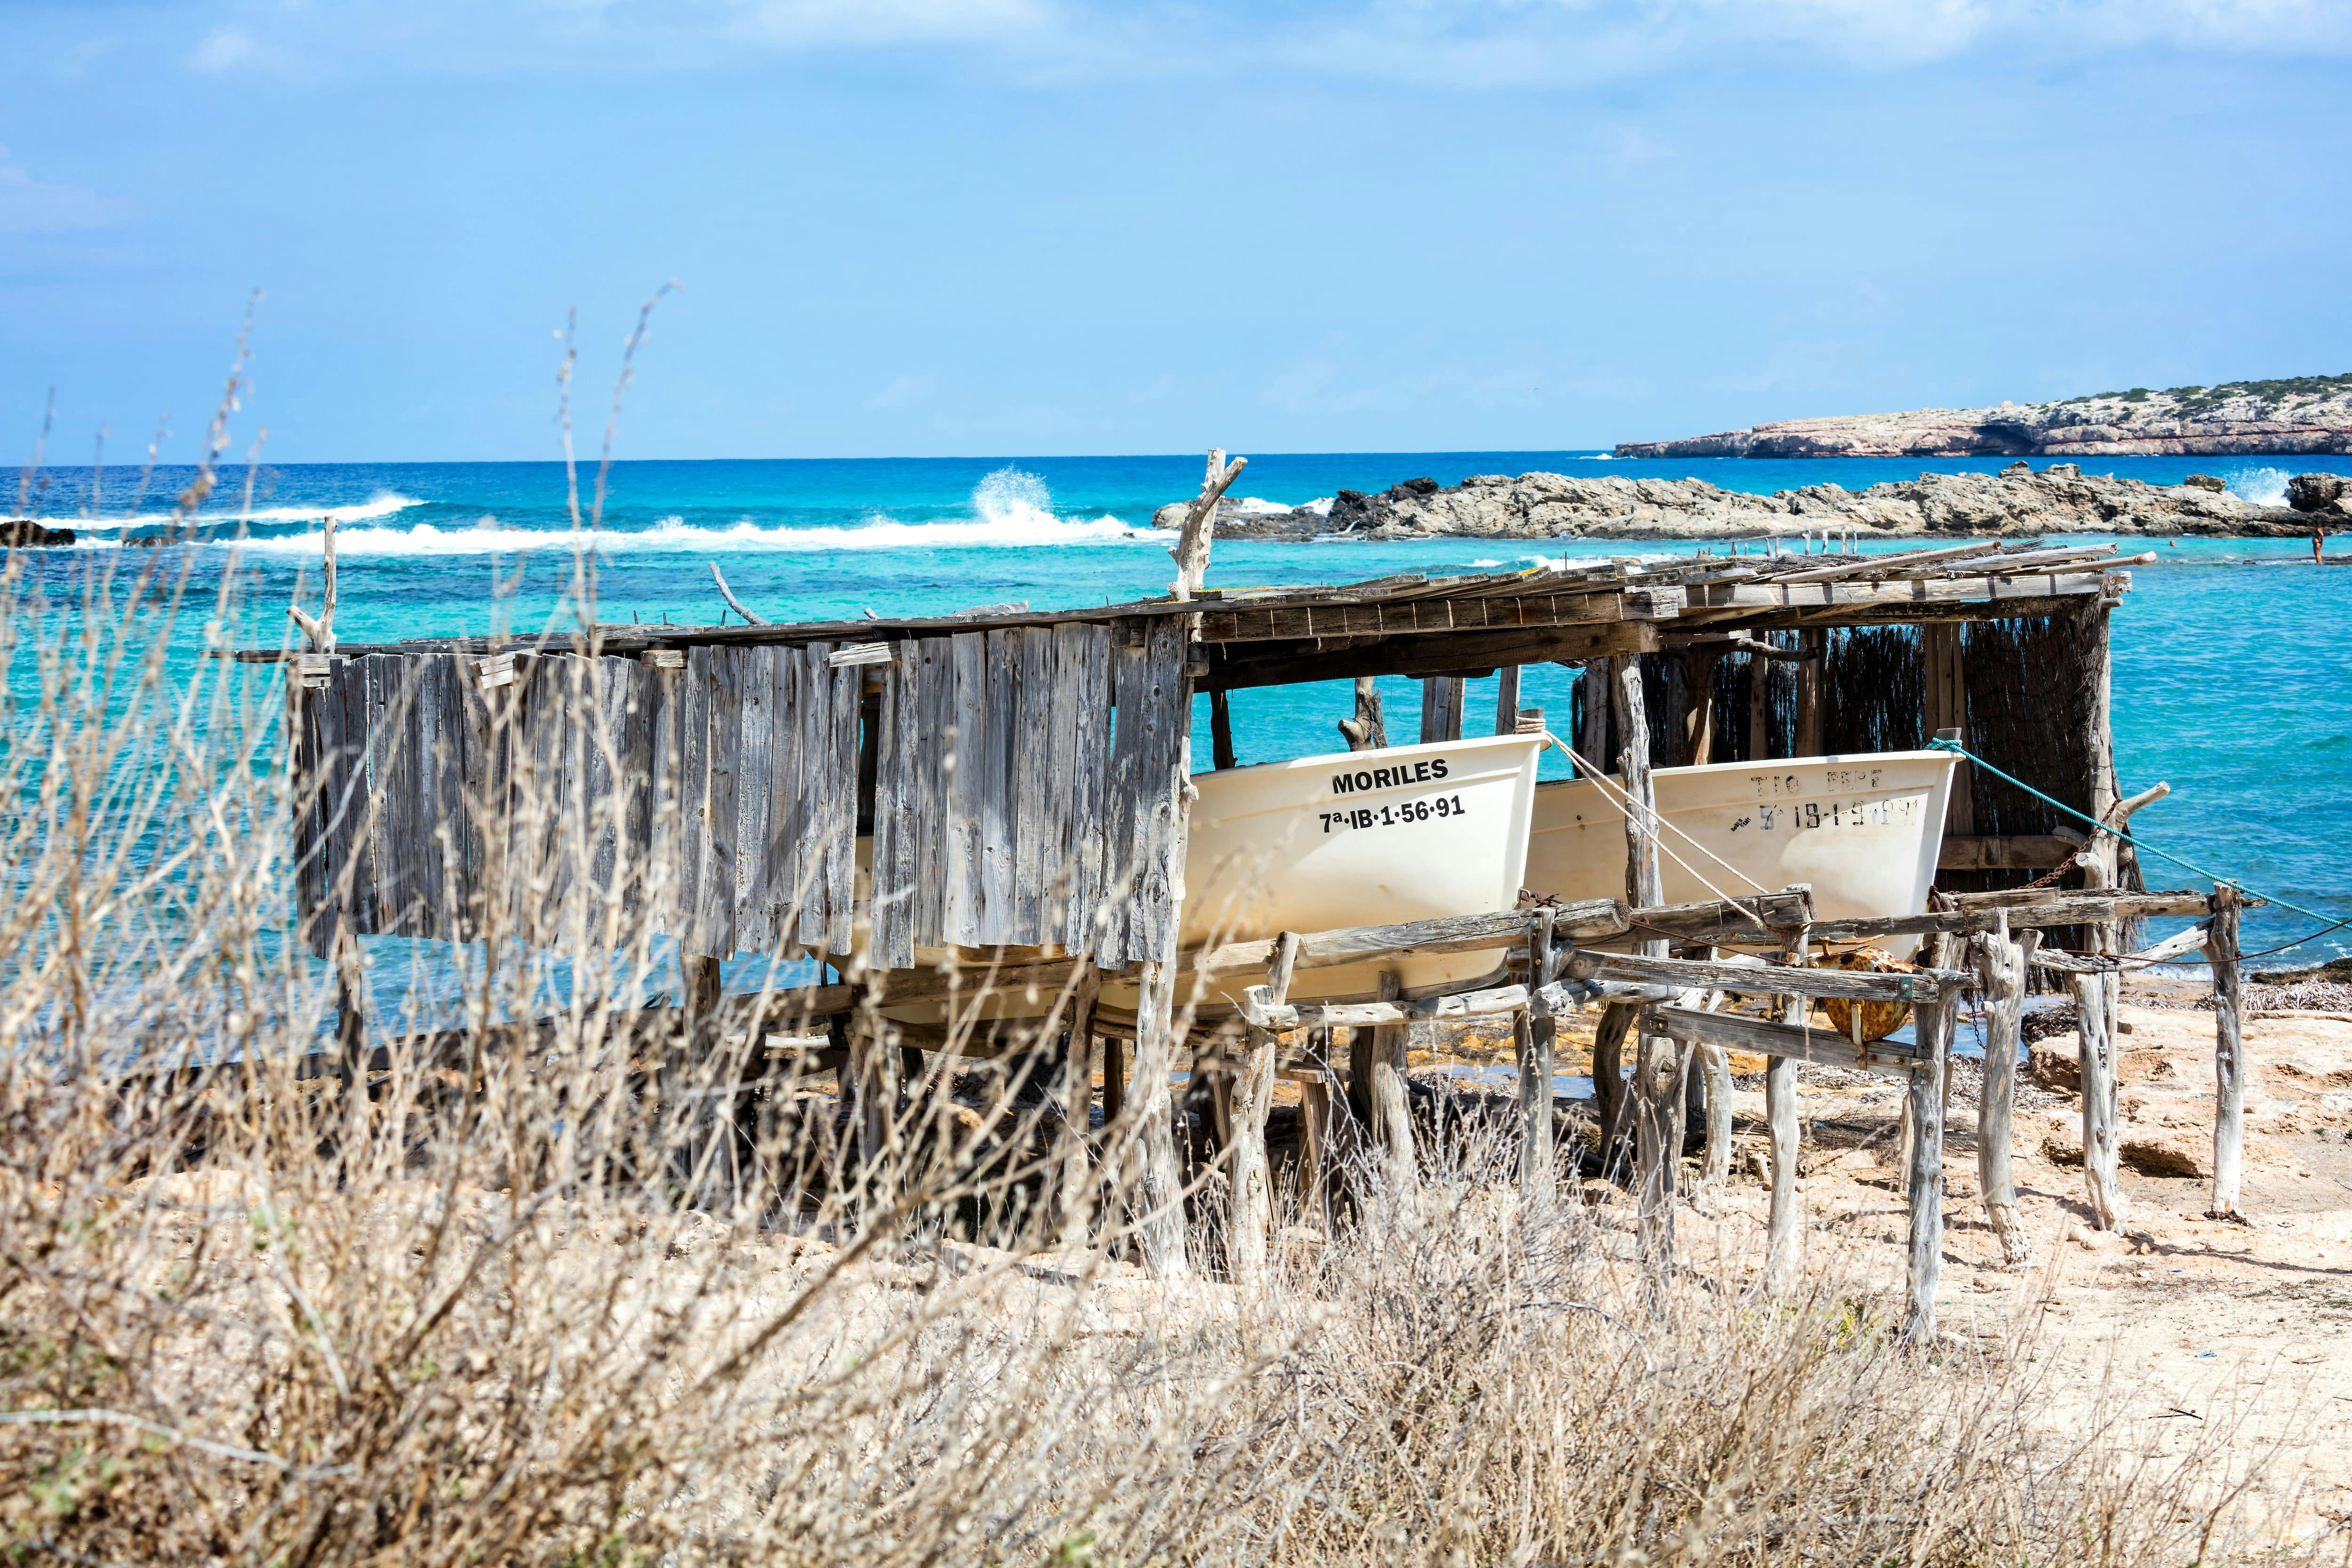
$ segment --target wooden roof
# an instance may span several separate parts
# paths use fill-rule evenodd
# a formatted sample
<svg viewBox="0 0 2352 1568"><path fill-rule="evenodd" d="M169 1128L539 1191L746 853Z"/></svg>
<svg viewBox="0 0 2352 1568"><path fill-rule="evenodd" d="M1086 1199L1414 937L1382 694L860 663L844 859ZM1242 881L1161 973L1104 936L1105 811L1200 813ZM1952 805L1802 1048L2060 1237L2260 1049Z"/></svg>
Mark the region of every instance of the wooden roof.
<svg viewBox="0 0 2352 1568"><path fill-rule="evenodd" d="M1621 556L1509 572L1437 576L1407 573L1349 584L1206 589L1189 600L1171 596L1053 610L996 605L949 615L734 626L600 625L593 635L599 652L618 655L697 647L872 643L1012 627L1129 622L1198 613L1201 655L1192 672L1209 688L1254 686L1358 675L1478 673L1506 664L1569 660L1656 649L1697 633L2045 616L2128 589L2128 576L2112 569L2154 558L2114 559L2115 544L2044 545L2040 542L1980 542L1886 554L1695 556L1666 562ZM562 650L569 637L413 639L391 645L341 645L338 654ZM281 650L251 650L236 657L265 661L290 657Z"/></svg>

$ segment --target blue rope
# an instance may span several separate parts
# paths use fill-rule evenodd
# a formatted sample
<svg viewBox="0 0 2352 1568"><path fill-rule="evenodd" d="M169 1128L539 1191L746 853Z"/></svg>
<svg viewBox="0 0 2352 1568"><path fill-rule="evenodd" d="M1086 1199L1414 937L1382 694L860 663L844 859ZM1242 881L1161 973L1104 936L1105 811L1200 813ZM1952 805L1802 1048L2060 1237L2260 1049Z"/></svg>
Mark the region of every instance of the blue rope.
<svg viewBox="0 0 2352 1568"><path fill-rule="evenodd" d="M2314 911L2279 897L2245 887L2242 881L2208 869L2137 839L2059 801L1967 751L1958 742L1938 738L1927 742L1927 749L1956 754L2043 802L2092 826L2096 832L2109 834L2133 847L2177 864L2215 882L2254 894L2271 903L2330 923L2330 928L2346 923L2346 920Z"/></svg>

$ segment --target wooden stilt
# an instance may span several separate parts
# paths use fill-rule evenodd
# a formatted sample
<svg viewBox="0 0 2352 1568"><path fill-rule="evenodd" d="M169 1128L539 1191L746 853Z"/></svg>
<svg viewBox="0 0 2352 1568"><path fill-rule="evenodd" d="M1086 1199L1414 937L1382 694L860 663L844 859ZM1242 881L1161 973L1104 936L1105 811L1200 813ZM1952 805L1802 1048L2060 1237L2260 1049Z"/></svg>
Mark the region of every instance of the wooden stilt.
<svg viewBox="0 0 2352 1568"><path fill-rule="evenodd" d="M1530 922L1529 1005L1517 1016L1516 1029L1522 1125L1518 1177L1523 1201L1550 1198L1556 1183L1553 1130L1553 1087L1556 1023L1542 988L1552 979L1550 915L1540 910Z"/></svg>
<svg viewBox="0 0 2352 1568"><path fill-rule="evenodd" d="M1915 1344L1932 1342L1936 1333L1936 1296L1940 1285L1943 1220L1942 1212L1945 1062L1950 1045L1952 1017L1958 1004L1958 992L1947 992L1919 1008L1916 1027L1923 1063L1912 1072L1906 1100L1906 1118L1911 1132L1911 1152L1906 1182L1909 1214L1909 1250L1905 1340ZM1948 934L1937 937L1932 967L1949 968L1955 940Z"/></svg>
<svg viewBox="0 0 2352 1568"><path fill-rule="evenodd" d="M1423 697L1420 740L1424 743L1458 740L1462 737L1465 697L1465 680L1458 677L1433 677L1422 680Z"/></svg>
<svg viewBox="0 0 2352 1568"><path fill-rule="evenodd" d="M1253 1287L1264 1282L1273 1216L1271 1181L1265 1131L1274 1083L1277 1038L1269 1031L1250 1027L1235 1096L1230 1169L1232 1205L1229 1237L1231 1274L1237 1284Z"/></svg>
<svg viewBox="0 0 2352 1568"><path fill-rule="evenodd" d="M2114 1026L2107 975L2095 973L2070 974L2070 986L2077 1007L2084 1156L2087 1194L2096 1226L2103 1230L2120 1230L2125 1221L2125 1205L2118 1184L2118 1124L2119 1101Z"/></svg>
<svg viewBox="0 0 2352 1568"><path fill-rule="evenodd" d="M362 960L358 943L348 926L339 921L331 944L335 988L337 1052L345 1083L364 1086L368 1053L364 1042L366 983Z"/></svg>
<svg viewBox="0 0 2352 1568"><path fill-rule="evenodd" d="M1966 698L1962 660L1962 626L1956 622L1931 622L1921 626L1925 700L1924 730L1931 736L1966 742L1967 731ZM1945 831L1948 839L1974 837L1975 827L1969 765L1964 760L1956 766L1948 805Z"/></svg>
<svg viewBox="0 0 2352 1568"><path fill-rule="evenodd" d="M1727 1050L1719 1045L1702 1043L1697 1047L1697 1065L1705 1084L1706 1147L1700 1182L1700 1192L1718 1196L1727 1186L1731 1165L1733 1128L1731 1103L1733 1086Z"/></svg>
<svg viewBox="0 0 2352 1568"><path fill-rule="evenodd" d="M2117 1178L2120 1088L2115 1029L2116 1005L2120 998L2120 973L2077 973L2069 977L2078 1011L2085 1180L2095 1223L2104 1230L2119 1230L2125 1223L2126 1207ZM2086 760L2084 784L2090 816L2103 823L2113 821L2116 801L2110 727L2111 658L2107 607L2102 600L2079 612L2084 752ZM2089 890L2113 889L2117 884L2119 843L2112 832L2095 832L2084 852L2084 886ZM2088 927L2086 948L2095 955L2119 952L2116 928L2109 921Z"/></svg>
<svg viewBox="0 0 2352 1568"><path fill-rule="evenodd" d="M1773 661L1760 655L1750 654L1748 658L1748 761L1768 760L1773 755L1770 703L1770 681Z"/></svg>
<svg viewBox="0 0 2352 1568"><path fill-rule="evenodd" d="M1349 1110L1362 1128L1370 1131L1377 1125L1372 1081L1375 1058L1375 1035L1369 1026L1349 1026L1347 1095Z"/></svg>
<svg viewBox="0 0 2352 1568"><path fill-rule="evenodd" d="M1631 1003L1612 1003L1605 1007L1596 1026L1592 1058L1596 1120L1601 1131L1600 1155L1606 1172L1631 1127L1629 1094L1623 1074L1622 1043L1639 1014L1638 1005Z"/></svg>
<svg viewBox="0 0 2352 1568"><path fill-rule="evenodd" d="M1826 729L1823 700L1828 633L1824 628L1805 628L1799 633L1801 652L1807 656L1796 664L1797 692L1794 757L1812 757L1823 754L1823 735Z"/></svg>
<svg viewBox="0 0 2352 1568"><path fill-rule="evenodd" d="M1102 1037L1104 1122L1108 1128L1123 1115L1126 1100L1127 1040L1116 1036Z"/></svg>
<svg viewBox="0 0 2352 1568"><path fill-rule="evenodd" d="M1362 675L1355 680L1355 711L1351 718L1339 721L1339 728L1350 751L1383 749L1388 745L1381 698L1375 678Z"/></svg>
<svg viewBox="0 0 2352 1568"><path fill-rule="evenodd" d="M1794 1289L1801 1274L1801 1216L1797 1183L1801 1140L1797 1099L1797 1061L1793 1058L1777 1056L1767 1058L1767 1117L1770 1146L1770 1196L1766 1270L1768 1289L1782 1293ZM1786 997L1781 1021L1791 1026L1803 1026L1811 1002L1805 996ZM1786 955L1790 964L1801 966L1807 962L1809 939L1805 929L1798 930Z"/></svg>
<svg viewBox="0 0 2352 1568"><path fill-rule="evenodd" d="M1408 1025L1376 1025L1372 1030L1371 1071L1374 1141L1383 1152L1384 1178L1400 1197L1409 1201L1418 1191L1418 1171L1406 1091ZM1381 976L1378 999L1391 1002L1401 994L1400 981L1392 973Z"/></svg>
<svg viewBox="0 0 2352 1568"><path fill-rule="evenodd" d="M1188 1274L1181 1177L1174 1146L1174 1109L1170 1082L1173 1056L1173 963L1166 960L1140 964L1133 1075L1129 1107L1133 1115L1133 1136L1129 1142L1129 1184L1136 1208L1135 1229L1145 1268L1156 1279L1181 1278Z"/></svg>
<svg viewBox="0 0 2352 1568"><path fill-rule="evenodd" d="M1676 659L1682 677L1681 752L1691 765L1703 765L1714 760L1717 722L1713 695L1715 673L1724 650L1717 645L1683 650Z"/></svg>
<svg viewBox="0 0 2352 1568"><path fill-rule="evenodd" d="M1517 731L1519 697L1521 679L1520 666L1509 665L1497 669L1497 697L1494 733L1498 735L1512 734Z"/></svg>
<svg viewBox="0 0 2352 1568"><path fill-rule="evenodd" d="M1974 963L1982 986L1987 1022L1984 1072L1978 1122L1979 1183L1990 1226L2001 1247L2005 1266L2017 1268L2031 1261L2032 1248L2018 1218L2012 1166L2012 1118L2023 996L2032 957L2041 934L2029 927L2018 941L2011 938L2005 911L1996 910L1994 930L1970 939Z"/></svg>
<svg viewBox="0 0 2352 1568"><path fill-rule="evenodd" d="M1061 1105L1064 1124L1060 1207L1062 1237L1067 1243L1083 1243L1090 1234L1095 1184L1088 1149L1093 1094L1094 1016L1099 987L1099 973L1091 962L1083 963L1072 989L1070 1019L1061 1083Z"/></svg>
<svg viewBox="0 0 2352 1568"><path fill-rule="evenodd" d="M1690 1061L1690 1047L1674 1039L1644 1029L1640 1032L1634 1077L1637 1174L1637 1216L1639 1253L1650 1279L1654 1305L1663 1306L1664 1288L1673 1274L1675 1248L1675 1198L1685 1126L1684 1079Z"/></svg>
<svg viewBox="0 0 2352 1568"><path fill-rule="evenodd" d="M1652 828L1654 797L1649 752L1649 731L1639 666L1631 658L1614 660L1613 691L1615 727L1620 743L1618 757L1621 788L1633 805L1623 822L1628 847L1627 900L1635 909L1664 905L1662 876ZM1637 951L1651 956L1664 956L1668 946L1663 939L1648 939L1637 945Z"/></svg>
<svg viewBox="0 0 2352 1568"><path fill-rule="evenodd" d="M1597 659L1585 664L1579 676L1579 691L1581 701L1581 720L1577 743L1580 752L1596 768L1605 768L1612 753L1611 742L1613 703L1613 671L1619 660ZM1587 771L1580 763L1577 769L1580 775Z"/></svg>
<svg viewBox="0 0 2352 1568"><path fill-rule="evenodd" d="M2240 910L2243 897L2236 888L2221 883L2213 892L2205 952L2211 965L2215 997L2217 1108L2214 1138L2212 1195L2208 1217L2244 1219L2241 1195L2245 1079L2242 1032L2244 1010L2239 960Z"/></svg>
<svg viewBox="0 0 2352 1568"><path fill-rule="evenodd" d="M1210 691L1213 766L1219 770L1232 769L1237 765L1233 732L1229 693L1222 689Z"/></svg>

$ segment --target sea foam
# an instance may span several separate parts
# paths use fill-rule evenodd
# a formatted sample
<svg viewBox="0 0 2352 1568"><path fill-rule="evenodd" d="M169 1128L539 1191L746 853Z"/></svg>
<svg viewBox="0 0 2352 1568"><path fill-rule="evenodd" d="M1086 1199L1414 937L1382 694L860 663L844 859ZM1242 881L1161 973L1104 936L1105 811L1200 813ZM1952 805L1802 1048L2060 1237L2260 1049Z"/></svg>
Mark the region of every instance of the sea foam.
<svg viewBox="0 0 2352 1568"><path fill-rule="evenodd" d="M2286 500L2288 475L2284 469L2264 467L2240 470L2226 481L2230 491L2247 502L2268 506L2284 506Z"/></svg>

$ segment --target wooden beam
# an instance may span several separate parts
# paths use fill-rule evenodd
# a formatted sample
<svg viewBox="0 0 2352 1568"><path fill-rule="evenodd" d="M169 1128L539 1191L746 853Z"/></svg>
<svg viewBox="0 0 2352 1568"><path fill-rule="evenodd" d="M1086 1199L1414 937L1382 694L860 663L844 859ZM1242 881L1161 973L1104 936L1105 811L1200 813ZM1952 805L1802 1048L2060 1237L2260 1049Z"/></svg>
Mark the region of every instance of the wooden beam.
<svg viewBox="0 0 2352 1568"><path fill-rule="evenodd" d="M1507 910L1385 926L1350 928L1306 935L1300 938L1297 965L1303 970L1381 959L1457 952L1523 942L1531 918L1527 911ZM1602 940L1622 934L1631 928L1633 914L1620 900L1601 900L1559 906L1550 910L1553 940L1569 942ZM1208 973L1253 969L1268 963L1279 939L1265 939L1193 950L1183 957L1185 967ZM1703 906L1676 906L1655 913L1697 921Z"/></svg>
<svg viewBox="0 0 2352 1568"><path fill-rule="evenodd" d="M1925 968L1900 973L1735 963L1579 950L1573 952L1565 969L1569 979L1628 979L1751 995L1790 994L1884 1001L1925 1001L1937 994L1972 984L1972 976L1960 972Z"/></svg>
<svg viewBox="0 0 2352 1568"><path fill-rule="evenodd" d="M1594 658L1646 651L1656 647L1657 628L1652 622L1627 622L1536 629L1406 636L1352 642L1335 649L1312 639L1281 643L1208 646L1209 662L1202 683L1211 689L1230 689L1369 676L1482 676L1501 666L1554 662L1575 663Z"/></svg>
<svg viewBox="0 0 2352 1568"><path fill-rule="evenodd" d="M1273 606L1205 610L1202 616L1202 642L1217 645L1320 638L1486 632L1671 620L1688 604L1683 589L1678 587L1558 593L1518 596L1423 597L1335 600Z"/></svg>
<svg viewBox="0 0 2352 1568"><path fill-rule="evenodd" d="M1858 1047L1833 1029L1805 1027L1743 1015L1675 1005L1656 1005L1643 1010L1645 1030L1722 1048L1829 1067L1906 1076L1918 1066L1915 1048L1896 1042L1874 1041Z"/></svg>

